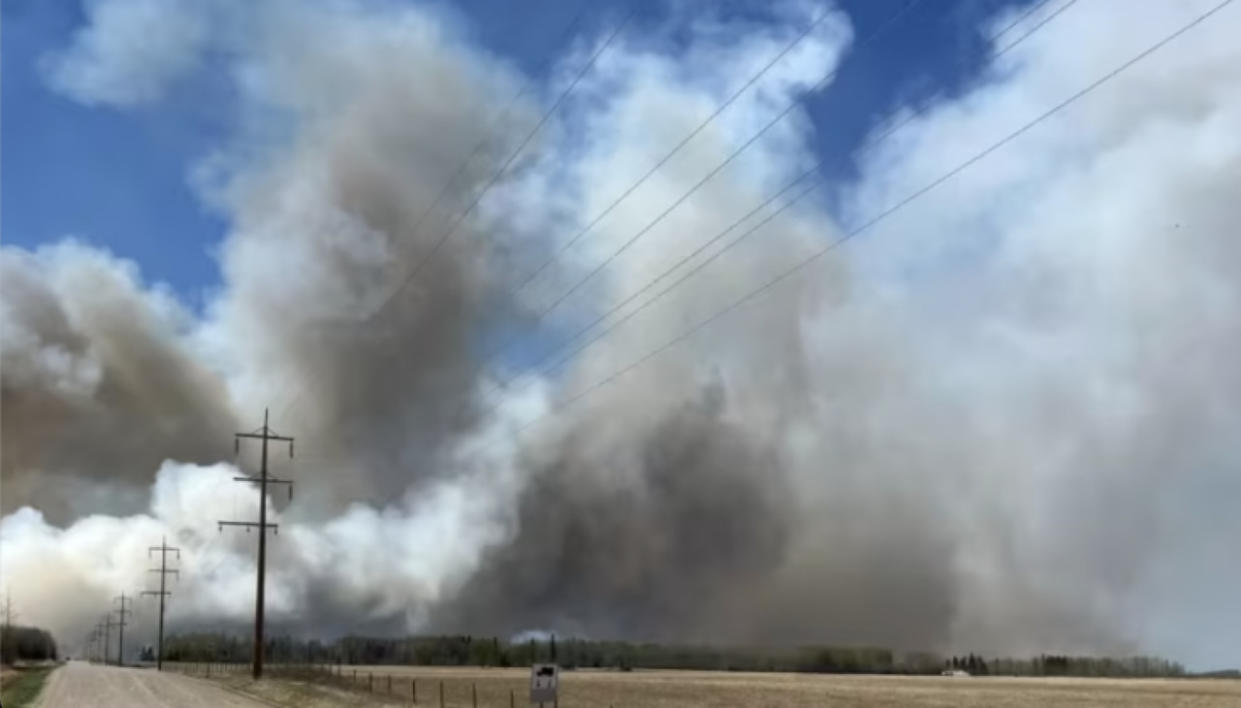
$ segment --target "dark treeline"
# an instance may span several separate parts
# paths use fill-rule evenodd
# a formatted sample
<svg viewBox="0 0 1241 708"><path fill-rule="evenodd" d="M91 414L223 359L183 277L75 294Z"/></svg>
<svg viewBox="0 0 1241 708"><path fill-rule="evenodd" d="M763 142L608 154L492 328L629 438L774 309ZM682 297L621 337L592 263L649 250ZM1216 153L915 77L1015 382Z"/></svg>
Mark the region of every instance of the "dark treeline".
<svg viewBox="0 0 1241 708"><path fill-rule="evenodd" d="M607 668L625 671L633 668L793 672L935 674L951 668L979 675L1156 677L1185 675L1181 665L1153 657L1104 658L1045 655L1029 659L985 658L974 655L947 658L923 651L898 655L887 649L858 647L738 648L566 639L532 640L512 642L493 637L454 635L383 638L348 636L330 643L284 636L267 640L265 656L272 663L313 663L367 665L488 666L527 666L534 662L553 661L565 668ZM226 634L199 633L175 635L166 639L166 660L194 662L245 662L250 660L250 640Z"/></svg>
<svg viewBox="0 0 1241 708"><path fill-rule="evenodd" d="M49 632L40 628L16 625L4 625L0 630L0 659L6 664L12 664L19 661L42 661L58 659L57 645Z"/></svg>
<svg viewBox="0 0 1241 708"><path fill-rule="evenodd" d="M973 654L965 656L955 656L948 660L945 668L965 671L974 675L1113 677L1177 677L1186 675L1184 668L1180 664L1156 657L1138 656L1121 658L1056 655L1044 655L1027 659L997 658L989 659Z"/></svg>

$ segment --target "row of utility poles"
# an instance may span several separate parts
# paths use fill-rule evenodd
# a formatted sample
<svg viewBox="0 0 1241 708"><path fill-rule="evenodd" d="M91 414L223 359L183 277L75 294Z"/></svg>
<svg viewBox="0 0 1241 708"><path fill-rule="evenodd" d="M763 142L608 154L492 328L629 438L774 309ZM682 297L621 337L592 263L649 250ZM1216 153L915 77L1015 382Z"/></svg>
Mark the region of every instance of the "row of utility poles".
<svg viewBox="0 0 1241 708"><path fill-rule="evenodd" d="M236 476L235 480L259 485L259 519L255 521L218 521L219 527L234 526L259 529L258 544L252 673L255 679L261 678L263 667L266 545L266 532L270 530L278 534L278 525L267 521L268 486L276 484L287 485L291 501L293 481L274 478L268 475L268 445L270 441L287 442L289 458L294 456L294 438L277 434L269 427L268 413L265 409L263 426L256 431L235 434L235 449L239 454L241 439L255 439L261 441L259 476ZM87 636L87 646L90 657L105 663L113 663L110 658L112 629L117 628L116 665L122 665L124 660L124 629L133 598L123 593L113 600L121 605L109 612ZM159 597L158 635L156 651L157 668L162 669L165 607L165 601L171 594L166 585L167 575L179 576L179 569L167 567L168 554L173 553L180 561L180 549L168 545L165 536L159 546L150 546L147 556L159 552L160 566L149 571L159 574L159 590L142 590L141 596Z"/></svg>

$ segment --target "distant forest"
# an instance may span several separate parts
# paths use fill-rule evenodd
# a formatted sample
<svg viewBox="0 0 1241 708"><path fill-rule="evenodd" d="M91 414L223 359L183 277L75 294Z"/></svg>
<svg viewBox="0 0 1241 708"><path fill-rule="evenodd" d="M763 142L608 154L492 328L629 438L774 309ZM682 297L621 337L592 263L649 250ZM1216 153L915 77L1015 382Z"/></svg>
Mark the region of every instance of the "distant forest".
<svg viewBox="0 0 1241 708"><path fill-rule="evenodd" d="M950 657L925 652L895 653L887 649L859 647L737 648L552 638L544 641L507 642L494 637L455 635L396 638L346 637L330 643L279 637L268 640L265 655L268 662L360 665L525 666L538 662L556 662L566 669L585 668L629 670L634 668L837 673L935 674L954 669L977 675L1053 676L1171 677L1186 675L1182 665L1159 658L1139 656L1122 658L1045 655L1025 659L985 658L974 654ZM233 635L209 633L172 635L165 641L165 658L170 661L201 662L249 662L251 641Z"/></svg>
<svg viewBox="0 0 1241 708"><path fill-rule="evenodd" d="M0 628L0 659L5 665L21 661L35 661L56 660L58 656L56 643L49 632L41 628L16 625L5 625Z"/></svg>

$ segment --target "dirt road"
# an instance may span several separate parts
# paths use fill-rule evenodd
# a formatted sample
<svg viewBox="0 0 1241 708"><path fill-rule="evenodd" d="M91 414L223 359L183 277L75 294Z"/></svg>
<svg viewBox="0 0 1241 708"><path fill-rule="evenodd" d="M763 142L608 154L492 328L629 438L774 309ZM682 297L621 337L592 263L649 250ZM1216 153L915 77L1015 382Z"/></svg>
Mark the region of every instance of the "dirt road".
<svg viewBox="0 0 1241 708"><path fill-rule="evenodd" d="M84 662L72 661L52 673L38 704L39 708L78 708L82 706L103 708L265 708L265 704L254 701L231 692L213 683L168 672L161 673L151 669L123 668L93 665Z"/></svg>

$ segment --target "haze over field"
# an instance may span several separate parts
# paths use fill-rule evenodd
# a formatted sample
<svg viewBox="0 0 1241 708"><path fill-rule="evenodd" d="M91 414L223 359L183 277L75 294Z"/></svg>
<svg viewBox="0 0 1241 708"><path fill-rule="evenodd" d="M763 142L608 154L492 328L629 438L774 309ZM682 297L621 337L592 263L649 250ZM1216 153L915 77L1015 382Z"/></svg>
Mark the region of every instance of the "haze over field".
<svg viewBox="0 0 1241 708"><path fill-rule="evenodd" d="M848 14L827 4L788 1L763 19L686 11L638 31L617 14L583 24L545 86L476 44L457 17L429 6L347 0L192 3L96 0L67 44L40 63L43 80L70 101L137 116L205 72L226 83L237 104L233 134L186 168L200 199L229 224L216 256L223 281L201 309L78 233L43 248L0 248L3 475L0 563L24 619L75 642L118 593L147 583L147 548L166 534L183 552L168 623L180 627L249 622L254 603L253 535L217 529L216 520L255 518L257 496L231 479L257 462L253 446L234 457L231 434L256 428L267 405L276 431L298 437L295 459L273 447L273 474L299 482L293 499L274 496L281 531L269 548L268 611L275 630L305 633L460 631L505 636L534 628L581 636L740 643L846 643L994 653L1160 653L1199 669L1241 664L1241 474L1241 238L1241 8L1230 6L1120 76L878 223L816 264L631 371L625 368L830 241L841 238L1216 4L1081 0L997 59L962 92L875 118L875 141L856 155L856 179L825 185L565 366L505 383L814 164L816 142L833 129L799 106L544 319L540 314L863 43ZM518 286L824 12L806 39L527 287ZM489 190L489 182L572 82L574 90ZM986 35L1010 24L1020 10L1002 10L979 28ZM1024 21L1031 28L1061 5L1053 1Z"/></svg>

